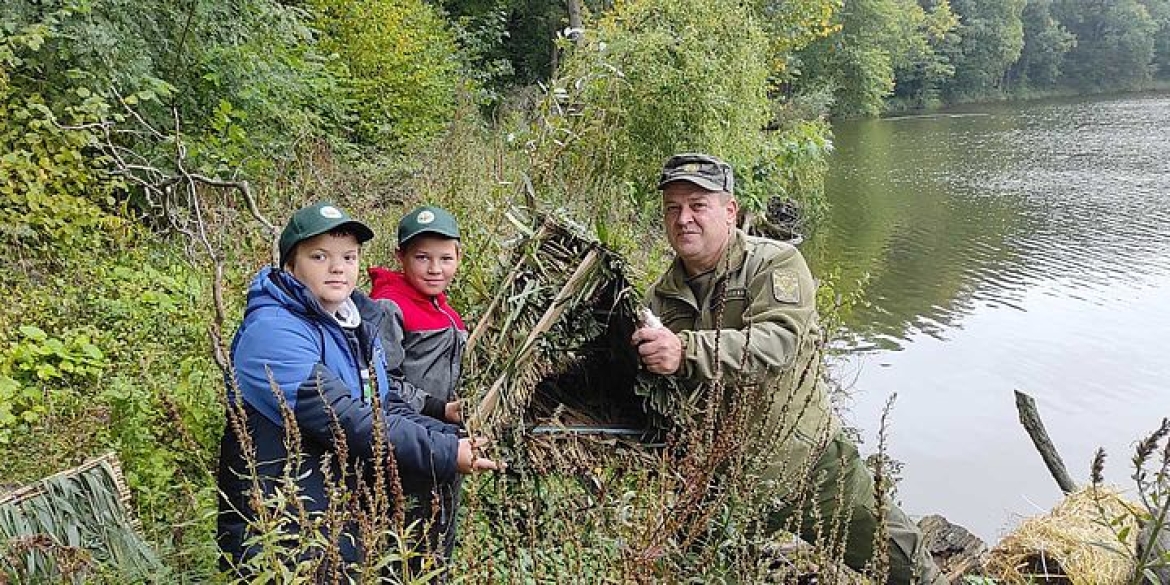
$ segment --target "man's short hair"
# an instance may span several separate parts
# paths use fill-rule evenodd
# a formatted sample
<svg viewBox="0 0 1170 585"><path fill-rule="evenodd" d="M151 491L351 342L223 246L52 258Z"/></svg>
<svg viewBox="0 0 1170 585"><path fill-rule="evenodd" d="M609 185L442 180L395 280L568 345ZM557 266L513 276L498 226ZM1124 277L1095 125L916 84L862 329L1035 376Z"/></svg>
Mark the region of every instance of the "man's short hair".
<svg viewBox="0 0 1170 585"><path fill-rule="evenodd" d="M709 191L722 191L730 194L734 194L734 172L730 165L717 157L700 153L681 153L671 157L664 163L657 187L660 191L670 183L677 181L686 181Z"/></svg>

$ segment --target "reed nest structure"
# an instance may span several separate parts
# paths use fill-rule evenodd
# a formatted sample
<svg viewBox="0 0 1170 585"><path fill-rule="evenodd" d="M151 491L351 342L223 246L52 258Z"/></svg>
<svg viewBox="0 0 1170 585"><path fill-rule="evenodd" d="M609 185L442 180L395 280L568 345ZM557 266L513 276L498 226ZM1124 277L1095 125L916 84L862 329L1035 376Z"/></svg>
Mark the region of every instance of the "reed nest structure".
<svg viewBox="0 0 1170 585"><path fill-rule="evenodd" d="M158 576L162 566L155 552L139 534L139 524L131 511L130 493L116 455L109 453L0 496L0 582L25 582L48 583L83 580L87 574L101 566L132 582L146 581Z"/></svg>
<svg viewBox="0 0 1170 585"><path fill-rule="evenodd" d="M515 250L499 290L469 336L465 380L476 407L470 429L496 437L516 452L511 454L540 471L565 471L653 458L671 424L667 408L648 399L665 380L640 372L637 356L628 342L637 324L640 298L625 275L626 264L619 255L564 220L547 217Z"/></svg>

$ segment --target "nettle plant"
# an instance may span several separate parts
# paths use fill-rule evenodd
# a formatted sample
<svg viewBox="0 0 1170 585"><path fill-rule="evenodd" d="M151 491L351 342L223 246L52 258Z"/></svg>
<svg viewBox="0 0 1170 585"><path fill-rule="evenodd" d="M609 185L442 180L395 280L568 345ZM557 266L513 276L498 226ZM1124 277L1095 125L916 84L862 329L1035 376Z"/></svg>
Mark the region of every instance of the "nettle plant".
<svg viewBox="0 0 1170 585"><path fill-rule="evenodd" d="M110 365L106 355L92 342L93 332L85 328L66 330L56 337L35 326L25 325L18 328L19 337L11 342L0 353L0 444L9 444L14 431L22 425L35 424L44 414L52 401L76 398L76 388L95 383Z"/></svg>

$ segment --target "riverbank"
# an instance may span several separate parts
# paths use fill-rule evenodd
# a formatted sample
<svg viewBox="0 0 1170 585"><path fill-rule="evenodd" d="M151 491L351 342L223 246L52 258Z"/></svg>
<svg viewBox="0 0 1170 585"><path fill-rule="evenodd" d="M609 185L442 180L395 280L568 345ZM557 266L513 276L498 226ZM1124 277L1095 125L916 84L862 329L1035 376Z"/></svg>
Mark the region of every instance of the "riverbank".
<svg viewBox="0 0 1170 585"><path fill-rule="evenodd" d="M1052 100L1103 100L1134 96L1140 96L1170 92L1170 79L1157 79L1140 89L1120 91L1115 89L1095 91L1087 91L1075 89L1049 89L1045 90L1033 89L970 98L947 102L938 101L930 104L914 104L894 100L887 103L887 109L878 117L882 118L923 114L945 113L950 110L979 108L985 106L1021 105ZM856 120L857 118L842 118Z"/></svg>

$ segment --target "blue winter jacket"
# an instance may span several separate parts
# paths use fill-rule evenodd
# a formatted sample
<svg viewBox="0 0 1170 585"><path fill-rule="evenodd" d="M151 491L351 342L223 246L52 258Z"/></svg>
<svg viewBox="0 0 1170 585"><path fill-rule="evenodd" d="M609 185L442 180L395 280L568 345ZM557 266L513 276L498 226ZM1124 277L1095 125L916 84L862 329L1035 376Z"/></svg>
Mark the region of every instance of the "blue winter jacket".
<svg viewBox="0 0 1170 585"><path fill-rule="evenodd" d="M237 383L228 385L228 399L234 403L240 397L246 417L246 429L255 448L261 487L270 496L286 467L285 430L280 405L281 397L294 418L301 437L302 467L294 472L307 509L314 513L326 509L326 489L322 466L327 460L335 478L343 467L337 457L332 421L335 416L344 435L349 457L347 470L358 464L368 472L373 455L374 412L369 394L376 387L383 406L386 438L392 447L401 478L410 490L454 479L458 449L458 428L419 414L402 401L385 369L383 348L377 334L383 310L358 290L351 297L361 315L361 325L347 334L334 318L326 314L308 289L286 272L266 267L255 277L249 290L245 316L230 348ZM250 555L248 523L255 516L248 498L253 484L247 471L239 439L229 417L220 446L218 542L228 561L235 565ZM362 548L350 526L340 540L344 560L359 562ZM350 473L346 485L354 490L359 479Z"/></svg>

